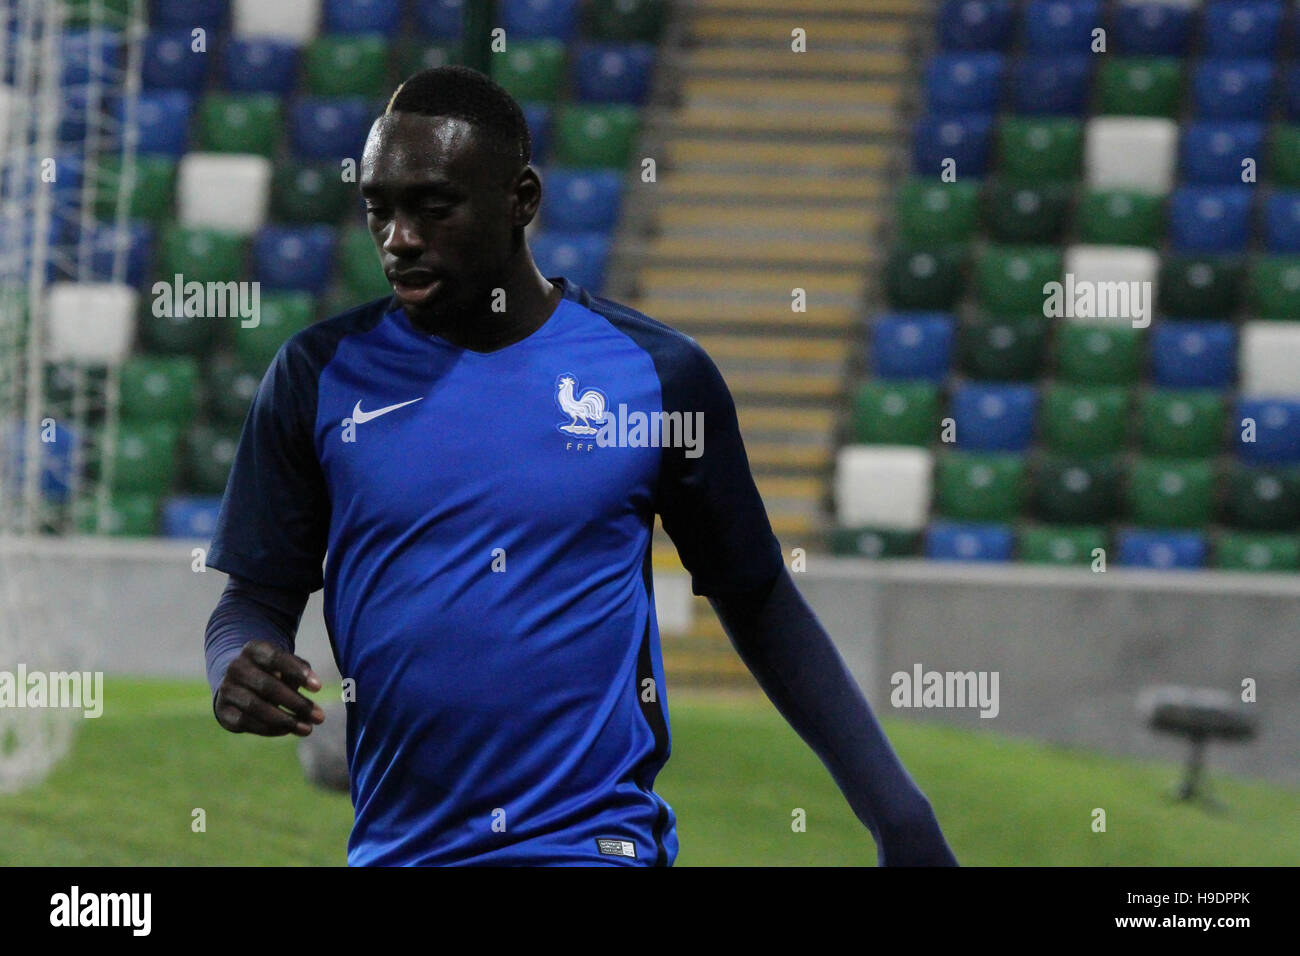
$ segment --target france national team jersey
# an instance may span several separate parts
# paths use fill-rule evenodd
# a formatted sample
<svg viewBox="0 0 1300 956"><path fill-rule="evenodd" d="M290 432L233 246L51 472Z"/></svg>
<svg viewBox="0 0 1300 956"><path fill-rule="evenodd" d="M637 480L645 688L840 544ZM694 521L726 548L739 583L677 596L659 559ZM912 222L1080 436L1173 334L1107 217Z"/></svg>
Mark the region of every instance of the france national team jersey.
<svg viewBox="0 0 1300 956"><path fill-rule="evenodd" d="M672 864L677 852L674 814L652 787L671 747L650 571L650 546L656 511L675 542L697 594L726 595L760 588L781 571L781 554L750 474L730 396L715 366L693 340L626 307L595 296L560 277L563 298L545 324L525 339L494 352L478 354L417 330L391 298L315 323L286 342L266 374L246 420L209 554L209 566L270 586L309 591L324 587L326 623L340 674L355 683L355 700L347 705L347 743L355 821L348 848L348 864Z"/></svg>

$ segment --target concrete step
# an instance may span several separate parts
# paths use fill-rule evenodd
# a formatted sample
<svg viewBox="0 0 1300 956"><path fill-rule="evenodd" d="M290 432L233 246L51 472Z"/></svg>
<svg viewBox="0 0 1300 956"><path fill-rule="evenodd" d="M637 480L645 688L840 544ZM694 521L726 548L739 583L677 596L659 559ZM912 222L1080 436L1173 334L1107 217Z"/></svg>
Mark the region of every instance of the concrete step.
<svg viewBox="0 0 1300 956"><path fill-rule="evenodd" d="M897 78L911 68L912 59L900 51L879 51L829 48L817 46L797 55L776 55L768 48L726 46L698 46L665 54L665 64L678 75L689 76L716 74L734 77L753 76L780 76L803 77L831 76L854 81L873 78Z"/></svg>
<svg viewBox="0 0 1300 956"><path fill-rule="evenodd" d="M723 139L682 137L664 144L669 168L676 170L699 167L748 168L774 168L811 175L843 174L864 175L883 172L891 159L891 152L887 147L867 144L810 143L796 144L779 141L738 141Z"/></svg>
<svg viewBox="0 0 1300 956"><path fill-rule="evenodd" d="M720 234L742 232L752 234L788 234L834 236L871 236L879 225L880 215L867 209L849 207L837 208L774 202L752 204L735 201L690 201L675 199L658 204L651 218L653 227L665 233Z"/></svg>
<svg viewBox="0 0 1300 956"><path fill-rule="evenodd" d="M806 31L808 48L820 45L861 50L895 50L903 47L913 36L912 26L893 17L876 17L864 15L839 15L819 11L800 11L796 17L786 13L754 12L739 17L733 12L702 12L687 19L685 32L688 42L738 45L760 44L776 53L792 56L802 55L791 50L792 30L797 27Z"/></svg>
<svg viewBox="0 0 1300 956"><path fill-rule="evenodd" d="M731 235L719 236L661 235L644 242L639 249L631 248L647 265L698 264L713 262L726 265L817 266L838 265L856 269L864 268L875 256L875 249L864 239L853 240L847 239L826 240L816 243L805 240Z"/></svg>

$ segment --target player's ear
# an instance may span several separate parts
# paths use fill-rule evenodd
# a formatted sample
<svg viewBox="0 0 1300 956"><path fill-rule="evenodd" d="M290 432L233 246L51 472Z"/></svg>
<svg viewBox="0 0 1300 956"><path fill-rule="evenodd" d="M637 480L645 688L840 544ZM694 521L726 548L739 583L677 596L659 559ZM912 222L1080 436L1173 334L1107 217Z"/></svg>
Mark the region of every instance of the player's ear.
<svg viewBox="0 0 1300 956"><path fill-rule="evenodd" d="M516 176L512 185L512 225L521 227L527 226L536 216L540 203L542 190L540 180L534 168L529 163Z"/></svg>

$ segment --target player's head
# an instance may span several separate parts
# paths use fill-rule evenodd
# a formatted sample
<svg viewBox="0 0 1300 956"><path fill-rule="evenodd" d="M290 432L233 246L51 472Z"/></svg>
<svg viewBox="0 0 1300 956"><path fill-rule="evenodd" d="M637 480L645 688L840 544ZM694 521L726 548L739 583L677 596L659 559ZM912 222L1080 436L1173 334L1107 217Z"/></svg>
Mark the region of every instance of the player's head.
<svg viewBox="0 0 1300 956"><path fill-rule="evenodd" d="M531 140L522 111L510 94L482 73L459 65L418 72L399 86L370 131L361 162L360 185L370 231L379 251L384 269L406 311L423 316L480 314L523 243L523 228L534 218L540 199L540 181L531 166Z"/></svg>

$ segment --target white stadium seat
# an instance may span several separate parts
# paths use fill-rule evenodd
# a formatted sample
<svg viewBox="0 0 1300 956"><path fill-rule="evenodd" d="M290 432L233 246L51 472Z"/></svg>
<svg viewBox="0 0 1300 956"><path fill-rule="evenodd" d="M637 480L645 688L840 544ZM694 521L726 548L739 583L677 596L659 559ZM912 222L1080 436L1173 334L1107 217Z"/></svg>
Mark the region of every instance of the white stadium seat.
<svg viewBox="0 0 1300 956"><path fill-rule="evenodd" d="M244 154L190 153L181 158L178 175L178 204L180 225L191 227L205 227L250 235L260 228L266 220L272 171L271 160L261 156Z"/></svg>
<svg viewBox="0 0 1300 956"><path fill-rule="evenodd" d="M1243 396L1265 398L1300 397L1300 322L1266 320L1245 322L1242 327L1239 354L1239 376L1240 390Z"/></svg>
<svg viewBox="0 0 1300 956"><path fill-rule="evenodd" d="M134 337L138 292L126 284L59 282L50 286L47 296L47 306L49 346L48 353L52 361L96 365L118 365L128 357Z"/></svg>
<svg viewBox="0 0 1300 956"><path fill-rule="evenodd" d="M302 46L314 39L318 32L320 20L320 0L240 0L235 0L233 12L233 33L239 37L264 37L285 40Z"/></svg>
<svg viewBox="0 0 1300 956"><path fill-rule="evenodd" d="M1085 132L1084 176L1086 185L1095 189L1133 189L1164 195L1170 191L1174 178L1178 133L1177 125L1173 120L1158 118L1104 116L1089 119Z"/></svg>
<svg viewBox="0 0 1300 956"><path fill-rule="evenodd" d="M1087 245L1073 245L1066 248L1063 259L1064 272L1067 280L1064 284L1064 295L1075 303L1075 308L1066 311L1065 317L1078 321L1113 321L1147 327L1154 313L1156 286L1160 262L1158 254L1152 249L1140 247ZM1080 314L1082 283L1088 283L1094 303L1091 314ZM1124 283L1122 287L1115 287L1113 283Z"/></svg>
<svg viewBox="0 0 1300 956"><path fill-rule="evenodd" d="M870 527L885 530L915 531L924 527L929 515L933 462L930 450L907 446L853 445L841 448L838 455L834 490L838 523L846 527Z"/></svg>

